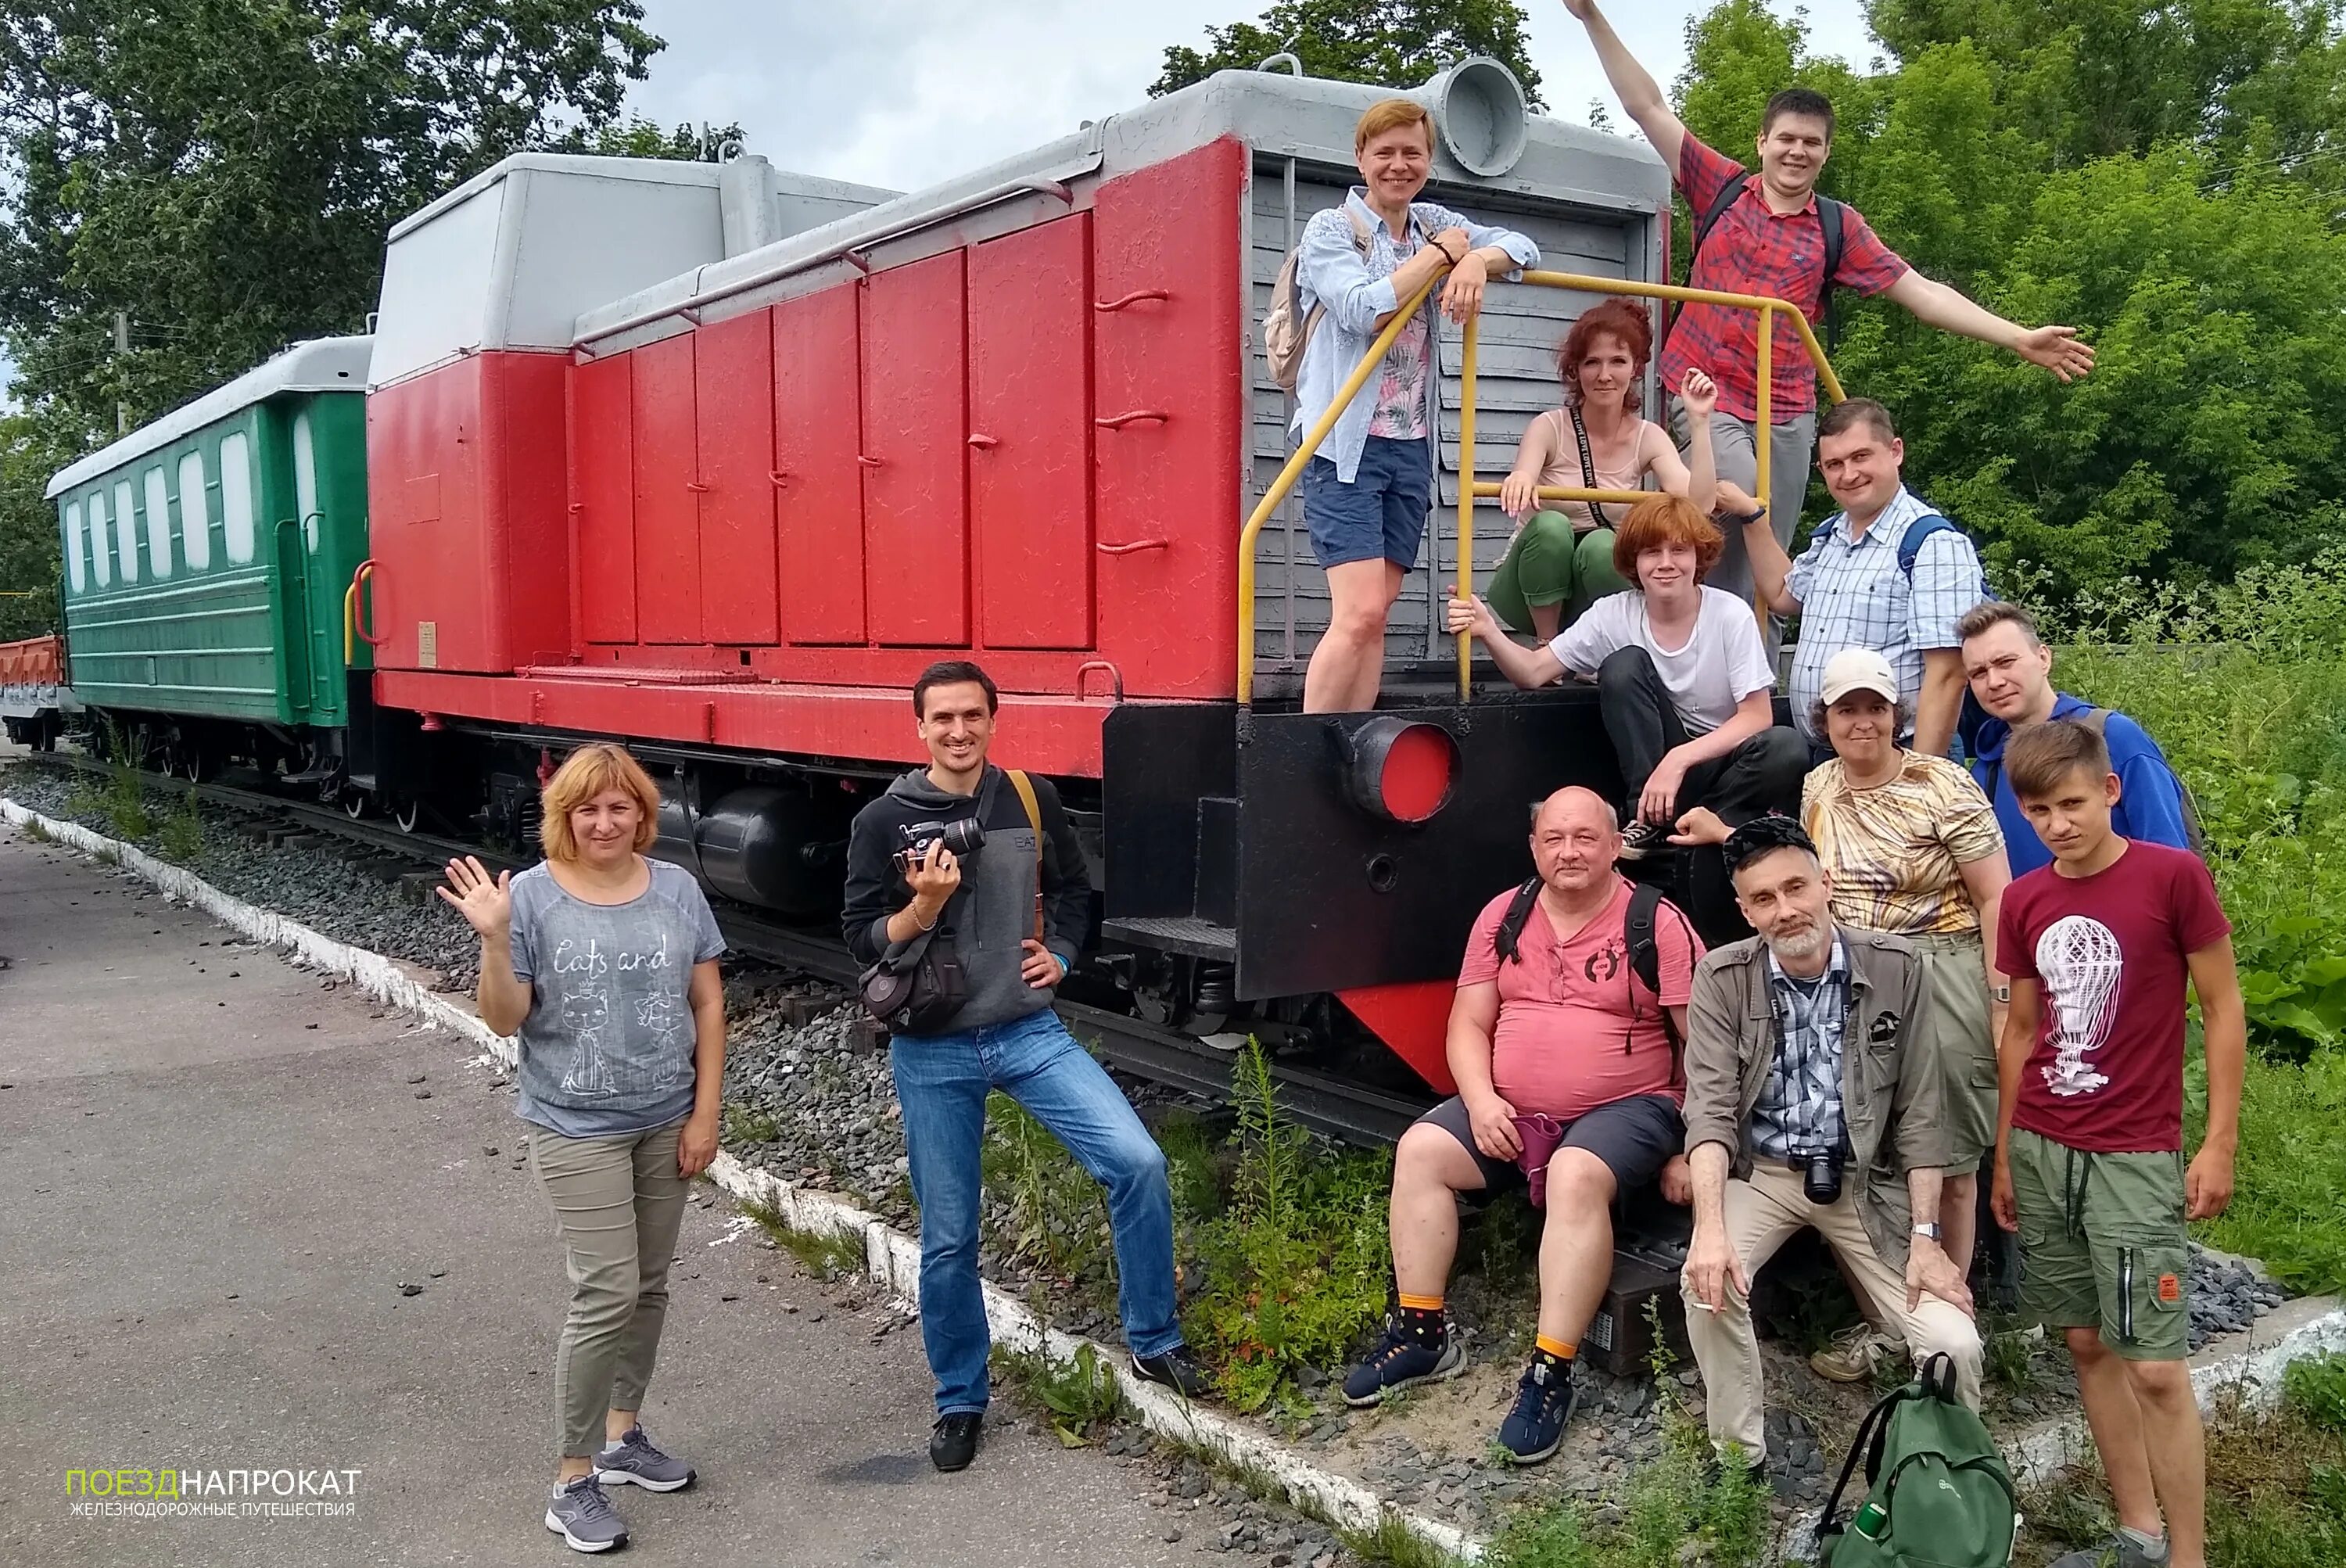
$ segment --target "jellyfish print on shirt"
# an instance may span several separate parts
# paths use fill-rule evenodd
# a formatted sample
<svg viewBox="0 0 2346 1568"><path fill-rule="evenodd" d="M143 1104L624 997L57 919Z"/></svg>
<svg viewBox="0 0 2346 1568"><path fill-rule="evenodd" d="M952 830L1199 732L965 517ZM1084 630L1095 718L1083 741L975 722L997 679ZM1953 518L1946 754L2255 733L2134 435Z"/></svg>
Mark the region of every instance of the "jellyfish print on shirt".
<svg viewBox="0 0 2346 1568"><path fill-rule="evenodd" d="M2055 921L2042 933L2036 945L2036 964L2053 1005L2054 1061L2041 1070L2049 1092L2065 1098L2092 1094L2111 1082L2086 1059L2106 1042L2116 1015L2123 952L2116 934L2099 921L2074 913Z"/></svg>

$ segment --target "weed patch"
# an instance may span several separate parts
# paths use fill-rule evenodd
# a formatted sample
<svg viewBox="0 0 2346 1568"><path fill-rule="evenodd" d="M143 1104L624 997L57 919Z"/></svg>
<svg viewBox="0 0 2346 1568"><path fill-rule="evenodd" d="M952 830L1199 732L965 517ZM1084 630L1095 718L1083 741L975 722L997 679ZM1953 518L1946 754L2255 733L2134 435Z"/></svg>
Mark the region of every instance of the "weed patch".
<svg viewBox="0 0 2346 1568"><path fill-rule="evenodd" d="M22 825L23 835L31 841L38 843L48 843L56 841L54 837L37 819L28 819Z"/></svg>
<svg viewBox="0 0 2346 1568"><path fill-rule="evenodd" d="M993 1353L994 1365L1047 1413L1053 1429L1064 1447L1086 1446L1097 1424L1117 1416L1123 1403L1113 1372L1090 1342L1080 1344L1068 1360L1056 1360L1045 1349L1021 1352L997 1345Z"/></svg>
<svg viewBox="0 0 2346 1568"><path fill-rule="evenodd" d="M2334 1352L2297 1361L2288 1368L2284 1380L2284 1397L2289 1409L2310 1426L2333 1434L2346 1436L2346 1353Z"/></svg>
<svg viewBox="0 0 2346 1568"><path fill-rule="evenodd" d="M866 1247L862 1236L852 1233L819 1233L792 1227L774 1207L761 1202L743 1201L739 1205L740 1212L756 1222L764 1232L810 1272L821 1281L862 1274L866 1261Z"/></svg>
<svg viewBox="0 0 2346 1568"><path fill-rule="evenodd" d="M196 860L203 849L203 823L195 789L190 786L178 809L161 823L159 840L165 857L176 862L185 863Z"/></svg>
<svg viewBox="0 0 2346 1568"><path fill-rule="evenodd" d="M1199 1229L1208 1282L1193 1311L1197 1338L1217 1366L1222 1392L1241 1410L1259 1410L1300 1366L1337 1362L1384 1308L1391 1153L1320 1150L1280 1107L1260 1044L1250 1041L1233 1074L1239 1121L1238 1160L1228 1209Z"/></svg>

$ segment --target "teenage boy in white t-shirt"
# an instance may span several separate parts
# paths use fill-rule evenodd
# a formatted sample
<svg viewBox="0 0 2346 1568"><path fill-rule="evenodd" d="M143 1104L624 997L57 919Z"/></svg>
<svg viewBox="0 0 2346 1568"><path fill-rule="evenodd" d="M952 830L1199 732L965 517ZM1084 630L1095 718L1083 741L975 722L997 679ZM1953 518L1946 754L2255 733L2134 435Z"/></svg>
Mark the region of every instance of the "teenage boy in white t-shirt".
<svg viewBox="0 0 2346 1568"><path fill-rule="evenodd" d="M1684 499L1659 494L1635 505L1616 535L1615 568L1639 587L1602 598L1543 647L1514 642L1481 598L1451 600L1448 620L1451 632L1473 631L1513 684L1528 690L1567 675L1596 683L1603 718L1624 777L1627 820L1620 859L1631 860L1668 853L1673 825L1688 810L1707 806L1730 828L1771 810L1796 816L1809 761L1806 741L1773 721L1773 675L1749 605L1701 582L1723 552L1722 535L1708 517Z"/></svg>

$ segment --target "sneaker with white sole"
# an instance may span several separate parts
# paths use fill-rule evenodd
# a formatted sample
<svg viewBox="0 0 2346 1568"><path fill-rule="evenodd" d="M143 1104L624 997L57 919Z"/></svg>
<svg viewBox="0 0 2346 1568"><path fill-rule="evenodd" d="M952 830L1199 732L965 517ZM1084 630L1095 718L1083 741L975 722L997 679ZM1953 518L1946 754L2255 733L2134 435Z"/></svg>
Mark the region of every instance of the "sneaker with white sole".
<svg viewBox="0 0 2346 1568"><path fill-rule="evenodd" d="M1868 1320L1836 1333L1830 1346L1810 1355L1810 1368L1819 1376L1841 1384L1860 1383L1869 1380L1879 1365L1905 1359L1908 1351L1903 1340L1889 1335Z"/></svg>
<svg viewBox="0 0 2346 1568"><path fill-rule="evenodd" d="M554 1488L545 1517L546 1527L561 1534L566 1544L575 1552L601 1553L627 1545L629 1532L592 1472Z"/></svg>
<svg viewBox="0 0 2346 1568"><path fill-rule="evenodd" d="M1616 860L1622 861L1636 861L1664 857L1674 852L1675 847L1669 841L1673 829L1669 824L1652 822L1640 819L1631 822L1622 834L1621 846Z"/></svg>
<svg viewBox="0 0 2346 1568"><path fill-rule="evenodd" d="M698 1474L689 1463L665 1453L650 1443L639 1423L594 1456L594 1476L599 1482L633 1484L658 1492L674 1492L692 1485Z"/></svg>

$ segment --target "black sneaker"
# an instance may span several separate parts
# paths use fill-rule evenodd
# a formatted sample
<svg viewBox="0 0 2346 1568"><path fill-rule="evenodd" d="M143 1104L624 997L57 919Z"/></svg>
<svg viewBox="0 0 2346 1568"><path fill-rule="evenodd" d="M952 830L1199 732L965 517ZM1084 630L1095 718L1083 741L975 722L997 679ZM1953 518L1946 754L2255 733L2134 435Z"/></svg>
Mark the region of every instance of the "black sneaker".
<svg viewBox="0 0 2346 1568"><path fill-rule="evenodd" d="M1631 822L1622 834L1622 846L1617 856L1618 861L1634 861L1663 857L1674 852L1675 847L1668 840L1673 829L1668 824L1652 822L1639 819Z"/></svg>
<svg viewBox="0 0 2346 1568"><path fill-rule="evenodd" d="M958 1411L941 1416L935 1422L930 1445L930 1456L934 1466L940 1472L954 1472L968 1468L977 1450L983 1420L982 1412Z"/></svg>
<svg viewBox="0 0 2346 1568"><path fill-rule="evenodd" d="M1396 1323L1388 1323L1384 1339L1378 1349L1349 1374L1341 1389L1347 1403L1358 1408L1377 1404L1386 1391L1458 1376L1466 1369L1461 1345L1446 1332L1440 1345L1428 1347L1408 1334Z"/></svg>
<svg viewBox="0 0 2346 1568"><path fill-rule="evenodd" d="M1168 1387L1188 1399L1198 1399L1212 1390L1212 1379L1187 1345L1177 1345L1160 1355L1144 1358L1135 1355L1130 1359L1133 1371L1143 1380Z"/></svg>
<svg viewBox="0 0 2346 1568"><path fill-rule="evenodd" d="M1525 1465L1540 1462L1553 1455L1560 1445L1576 1399L1576 1390L1569 1364L1554 1366L1543 1359L1535 1359L1522 1376L1516 1404L1501 1426L1497 1440L1515 1464Z"/></svg>

